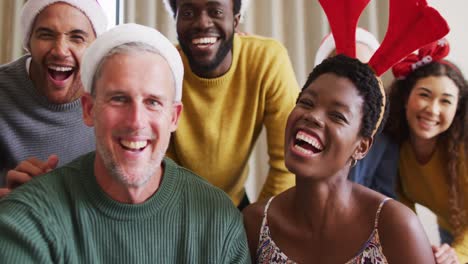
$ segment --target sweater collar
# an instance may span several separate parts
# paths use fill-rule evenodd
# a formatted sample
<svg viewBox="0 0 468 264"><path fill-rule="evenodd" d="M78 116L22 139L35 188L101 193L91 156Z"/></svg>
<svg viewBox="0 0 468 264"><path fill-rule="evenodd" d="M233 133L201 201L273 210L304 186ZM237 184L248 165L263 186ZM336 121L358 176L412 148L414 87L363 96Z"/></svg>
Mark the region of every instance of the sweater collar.
<svg viewBox="0 0 468 264"><path fill-rule="evenodd" d="M83 186L86 191L90 201L97 210L111 218L124 221L145 219L151 217L165 208L169 202L175 200L177 186L182 184L178 184L177 165L171 160L167 158L163 159L164 172L160 186L156 193L146 201L140 204L129 204L121 203L112 199L101 189L96 180L94 173L94 167L95 151L90 154L85 156L80 166L83 168L84 177Z"/></svg>

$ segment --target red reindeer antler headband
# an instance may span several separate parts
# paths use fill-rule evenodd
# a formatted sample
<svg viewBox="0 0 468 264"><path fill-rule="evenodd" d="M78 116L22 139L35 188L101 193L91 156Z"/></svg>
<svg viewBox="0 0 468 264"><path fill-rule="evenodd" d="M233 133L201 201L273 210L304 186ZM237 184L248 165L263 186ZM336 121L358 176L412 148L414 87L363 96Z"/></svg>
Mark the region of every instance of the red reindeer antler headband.
<svg viewBox="0 0 468 264"><path fill-rule="evenodd" d="M448 33L449 29L448 25L441 15L433 8L428 6L426 0L390 0L389 17L388 28L384 39L379 48L369 60L368 64L374 71L377 77L381 75L396 63L412 52L425 45L440 39ZM318 0L327 16L336 45L336 54L343 54L355 59L356 49L356 41L355 36L358 19L370 0ZM386 99L385 98L385 92L382 83L379 78L379 85L383 98L381 114L374 130L373 135L374 135L383 119Z"/></svg>

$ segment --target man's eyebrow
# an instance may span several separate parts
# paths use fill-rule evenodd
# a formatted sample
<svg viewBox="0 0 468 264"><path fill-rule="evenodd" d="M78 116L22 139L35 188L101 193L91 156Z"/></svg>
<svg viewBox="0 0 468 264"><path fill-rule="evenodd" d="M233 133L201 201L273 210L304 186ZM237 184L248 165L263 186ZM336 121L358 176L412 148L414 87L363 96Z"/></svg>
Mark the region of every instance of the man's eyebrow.
<svg viewBox="0 0 468 264"><path fill-rule="evenodd" d="M111 87L111 88L106 89L104 93L104 95L108 96L113 95L122 95L127 93L122 89L116 88L115 89Z"/></svg>
<svg viewBox="0 0 468 264"><path fill-rule="evenodd" d="M88 32L85 31L80 29L75 29L65 34L77 34L87 36L85 37L89 36Z"/></svg>
<svg viewBox="0 0 468 264"><path fill-rule="evenodd" d="M191 3L183 3L178 7L180 8L184 7L185 8L195 6Z"/></svg>
<svg viewBox="0 0 468 264"><path fill-rule="evenodd" d="M210 6L222 6L222 4L220 2L216 1L209 1L208 4Z"/></svg>
<svg viewBox="0 0 468 264"><path fill-rule="evenodd" d="M55 32L51 29L46 27L41 27L37 28L34 32L35 33L40 32L44 32L53 33Z"/></svg>
<svg viewBox="0 0 468 264"><path fill-rule="evenodd" d="M163 101L169 101L169 96L166 94L160 93L162 94L148 94L147 97L158 100Z"/></svg>
<svg viewBox="0 0 468 264"><path fill-rule="evenodd" d="M89 35L89 33L84 30L79 29L75 29L65 33L67 35L75 34L84 35L86 37L90 36ZM57 32L49 28L45 27L39 27L33 32L35 33L39 33L43 32L48 33L55 33Z"/></svg>

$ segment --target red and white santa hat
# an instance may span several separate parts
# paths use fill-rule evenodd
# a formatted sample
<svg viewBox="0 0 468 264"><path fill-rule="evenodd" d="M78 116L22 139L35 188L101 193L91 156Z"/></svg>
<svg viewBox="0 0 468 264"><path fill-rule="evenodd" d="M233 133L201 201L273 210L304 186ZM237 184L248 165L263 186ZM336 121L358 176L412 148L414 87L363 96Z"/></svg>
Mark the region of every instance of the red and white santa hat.
<svg viewBox="0 0 468 264"><path fill-rule="evenodd" d="M34 22L38 14L42 11L48 6L58 2L62 2L70 5L80 10L87 16L90 21L96 35L98 36L107 30L107 19L106 15L97 0L29 0L23 5L21 12L20 20L23 31L23 47L28 51L29 42Z"/></svg>

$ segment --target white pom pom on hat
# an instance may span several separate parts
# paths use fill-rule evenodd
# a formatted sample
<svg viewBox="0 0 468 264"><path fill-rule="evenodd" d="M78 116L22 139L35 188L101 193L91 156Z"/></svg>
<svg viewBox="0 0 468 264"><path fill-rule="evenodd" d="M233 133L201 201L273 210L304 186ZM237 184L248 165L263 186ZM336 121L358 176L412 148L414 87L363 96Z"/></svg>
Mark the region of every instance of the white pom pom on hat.
<svg viewBox="0 0 468 264"><path fill-rule="evenodd" d="M107 30L107 19L106 15L97 0L28 0L22 7L20 19L23 32L23 46L25 50L29 51L28 45L32 30L34 22L36 19L37 15L47 7L58 2L66 3L80 10L87 16L91 23L95 32L96 36L98 36Z"/></svg>
<svg viewBox="0 0 468 264"><path fill-rule="evenodd" d="M91 92L93 83L93 79L98 66L103 58L114 48L127 43L132 43L139 42L147 44L155 48L158 52L168 63L172 72L175 82L175 101L181 101L184 69L183 63L179 53L174 44L156 29L137 24L130 23L119 25L102 34L87 48L83 57L81 72L81 78L85 92Z"/></svg>
<svg viewBox="0 0 468 264"><path fill-rule="evenodd" d="M321 43L319 48L316 53L314 67L321 63L324 60L334 51L336 47L334 39L332 33L325 36ZM380 44L373 34L366 30L358 27L356 29L356 42L365 44L374 52L379 48Z"/></svg>

